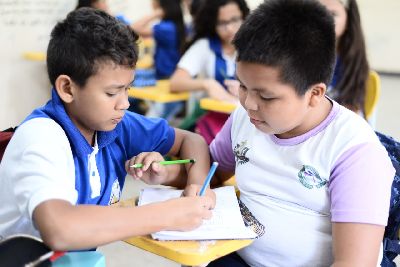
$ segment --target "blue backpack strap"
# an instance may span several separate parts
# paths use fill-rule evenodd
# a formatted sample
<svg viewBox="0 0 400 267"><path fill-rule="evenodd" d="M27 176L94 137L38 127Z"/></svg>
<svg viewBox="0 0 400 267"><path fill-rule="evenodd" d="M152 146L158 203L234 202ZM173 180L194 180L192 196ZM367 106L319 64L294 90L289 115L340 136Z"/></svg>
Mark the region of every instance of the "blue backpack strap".
<svg viewBox="0 0 400 267"><path fill-rule="evenodd" d="M389 214L388 223L385 229L384 239L383 244L383 258L381 266L386 267L391 267L396 266L393 261L400 253L399 233L400 225L400 143L391 137L378 132L376 133L380 141L387 151L390 158L393 166L395 169L395 175L393 181L391 190L390 207Z"/></svg>

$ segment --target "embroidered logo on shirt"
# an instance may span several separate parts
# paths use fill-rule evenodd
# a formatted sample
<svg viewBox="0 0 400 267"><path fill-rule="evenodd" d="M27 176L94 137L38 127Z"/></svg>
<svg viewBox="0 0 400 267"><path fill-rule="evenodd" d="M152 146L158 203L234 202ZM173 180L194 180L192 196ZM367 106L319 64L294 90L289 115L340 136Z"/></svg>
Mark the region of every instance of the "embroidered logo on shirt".
<svg viewBox="0 0 400 267"><path fill-rule="evenodd" d="M236 144L234 148L234 153L237 163L241 165L242 164L249 162L249 158L247 157L246 156L247 151L248 152L250 148L247 147L247 140L244 141L243 140L240 144Z"/></svg>
<svg viewBox="0 0 400 267"><path fill-rule="evenodd" d="M306 188L311 189L314 187L316 188L320 188L327 185L328 181L326 179L322 179L319 174L317 170L311 166L307 165L303 165L302 169L300 170L298 174L299 180Z"/></svg>
<svg viewBox="0 0 400 267"><path fill-rule="evenodd" d="M108 205L111 205L116 203L119 202L121 193L120 186L118 180L119 179L115 179L112 186L110 198Z"/></svg>

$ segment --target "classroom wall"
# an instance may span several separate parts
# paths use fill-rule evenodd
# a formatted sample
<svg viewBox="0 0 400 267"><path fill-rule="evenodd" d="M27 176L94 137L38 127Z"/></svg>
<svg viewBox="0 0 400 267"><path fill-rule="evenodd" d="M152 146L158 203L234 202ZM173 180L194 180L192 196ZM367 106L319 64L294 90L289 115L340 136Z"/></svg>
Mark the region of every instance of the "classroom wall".
<svg viewBox="0 0 400 267"><path fill-rule="evenodd" d="M76 1L70 0L0 0L0 130L17 125L36 107L45 104L50 95L50 85L47 78L45 62L29 61L23 58L22 54L27 51L45 51L48 43L50 31L57 21L63 19L67 13L75 7ZM369 56L372 68L380 71L400 73L400 54L397 49L400 45L400 38L395 35L400 23L400 18L397 14L400 9L400 1L394 0L377 1L373 0L359 0L362 18L366 35ZM122 13L133 21L151 10L151 0L108 0L112 14ZM249 6L253 9L263 0L248 0Z"/></svg>

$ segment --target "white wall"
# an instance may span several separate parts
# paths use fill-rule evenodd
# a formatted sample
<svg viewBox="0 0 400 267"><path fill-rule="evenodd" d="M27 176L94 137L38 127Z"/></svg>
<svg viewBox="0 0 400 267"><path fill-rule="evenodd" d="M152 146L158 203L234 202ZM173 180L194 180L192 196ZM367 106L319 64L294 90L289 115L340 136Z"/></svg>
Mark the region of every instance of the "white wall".
<svg viewBox="0 0 400 267"><path fill-rule="evenodd" d="M0 0L0 130L19 124L33 109L45 103L50 96L50 87L47 77L45 63L30 61L23 58L22 54L27 51L45 51L48 43L50 31L57 21L63 19L68 12L74 8L76 1L70 0ZM358 0L366 34L370 60L372 68L383 71L400 73L400 54L397 49L400 45L400 38L398 33L400 25L400 18L397 14L400 10L400 0L392 0L378 1L374 0ZM121 13L134 20L147 13L151 10L151 0L109 0L110 9L113 14ZM255 7L263 0L247 0L251 8Z"/></svg>

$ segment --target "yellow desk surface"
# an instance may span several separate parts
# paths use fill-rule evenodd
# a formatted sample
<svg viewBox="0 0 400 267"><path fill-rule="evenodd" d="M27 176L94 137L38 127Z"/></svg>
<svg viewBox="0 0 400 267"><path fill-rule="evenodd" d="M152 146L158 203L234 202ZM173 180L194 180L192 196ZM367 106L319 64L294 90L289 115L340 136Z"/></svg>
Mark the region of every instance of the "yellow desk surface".
<svg viewBox="0 0 400 267"><path fill-rule="evenodd" d="M201 99L200 100L200 107L203 109L213 111L230 114L231 113L235 110L236 106L235 104L227 102L225 102L209 98L203 98Z"/></svg>
<svg viewBox="0 0 400 267"><path fill-rule="evenodd" d="M46 53L44 52L38 52L31 51L23 53L23 58L27 60L34 61L45 61L46 59ZM140 59L139 59L136 65L136 68L150 68L153 64L153 60L151 56L150 56L147 55Z"/></svg>
<svg viewBox="0 0 400 267"><path fill-rule="evenodd" d="M171 93L169 90L169 80L159 80L155 86L143 87L131 87L129 90L129 96L140 99L153 101L157 102L164 103L179 101L184 101L189 99L189 93L183 92L185 93Z"/></svg>
<svg viewBox="0 0 400 267"><path fill-rule="evenodd" d="M23 53L23 57L28 60L35 61L45 61L46 59L46 53L42 52L35 52L31 51L33 52L27 52Z"/></svg>
<svg viewBox="0 0 400 267"><path fill-rule="evenodd" d="M252 243L254 241L249 239L243 240L222 240L200 241L158 241L151 238L151 236L142 236L136 237L129 238L123 241L145 250L166 258L187 266L194 266L206 263L240 249ZM123 207L135 205L135 200L130 199L128 200L122 201L118 204Z"/></svg>

